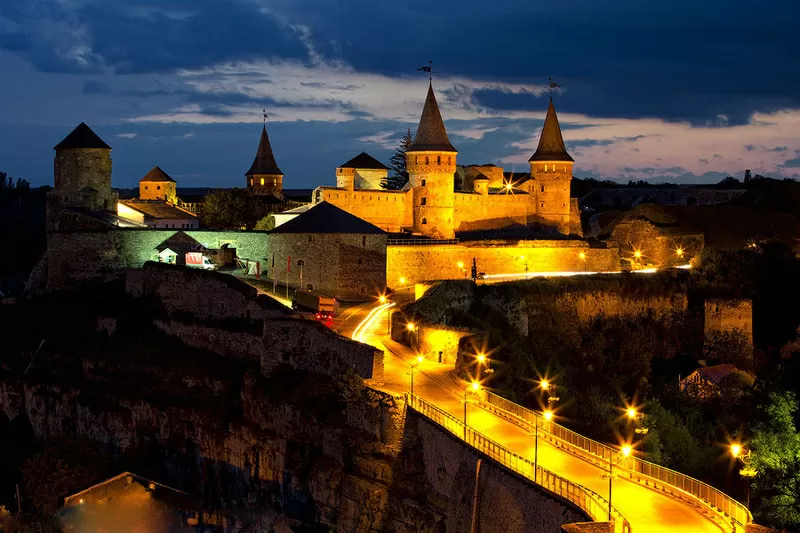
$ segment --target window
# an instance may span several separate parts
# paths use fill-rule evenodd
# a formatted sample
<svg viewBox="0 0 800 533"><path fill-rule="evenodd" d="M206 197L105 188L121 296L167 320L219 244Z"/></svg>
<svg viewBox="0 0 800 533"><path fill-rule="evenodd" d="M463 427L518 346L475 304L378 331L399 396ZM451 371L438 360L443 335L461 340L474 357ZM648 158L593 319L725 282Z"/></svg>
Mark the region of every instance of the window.
<svg viewBox="0 0 800 533"><path fill-rule="evenodd" d="M159 184L157 187L157 190L160 190L161 188Z"/></svg>
<svg viewBox="0 0 800 533"><path fill-rule="evenodd" d="M543 201L541 204L542 209L543 207L544 209L544 205L545 205Z"/></svg>
<svg viewBox="0 0 800 533"><path fill-rule="evenodd" d="M276 186L277 184L277 178L273 178L273 186Z"/></svg>
<svg viewBox="0 0 800 533"><path fill-rule="evenodd" d="M341 174L343 173L343 169L340 168L339 171L340 175Z"/></svg>
<svg viewBox="0 0 800 533"><path fill-rule="evenodd" d="M313 242L313 236L309 235L308 238L308 242Z"/></svg>
<svg viewBox="0 0 800 533"><path fill-rule="evenodd" d="M261 178L260 180L260 184L262 187L265 183L265 182L264 178Z"/></svg>
<svg viewBox="0 0 800 533"><path fill-rule="evenodd" d="M543 185L541 185L541 192L545 192L545 186Z"/></svg>
<svg viewBox="0 0 800 533"><path fill-rule="evenodd" d="M437 164L441 164L441 156L437 156Z"/></svg>
<svg viewBox="0 0 800 533"><path fill-rule="evenodd" d="M425 164L428 165L429 165L429 156L425 156Z"/></svg>
<svg viewBox="0 0 800 533"><path fill-rule="evenodd" d="M451 156L448 156L447 160L447 164L450 165L451 163Z"/></svg>
<svg viewBox="0 0 800 533"><path fill-rule="evenodd" d="M146 184L144 188L146 190L148 190L148 186Z"/></svg>
<svg viewBox="0 0 800 533"><path fill-rule="evenodd" d="M359 258L358 260L358 264L360 265L363 264L363 259Z"/></svg>
<svg viewBox="0 0 800 533"><path fill-rule="evenodd" d="M254 182L253 178L250 178L250 186L253 186Z"/></svg>
<svg viewBox="0 0 800 533"><path fill-rule="evenodd" d="M426 218L423 218L421 222L421 224L426 225L427 223L427 222Z"/></svg>
<svg viewBox="0 0 800 533"><path fill-rule="evenodd" d="M427 205L426 198L427 197L423 197L422 199L421 197L420 205Z"/></svg>
<svg viewBox="0 0 800 533"><path fill-rule="evenodd" d="M415 156L415 164L418 164L419 162L419 157L417 156Z"/></svg>
<svg viewBox="0 0 800 533"><path fill-rule="evenodd" d="M367 238L366 236L362 236L362 247L365 247L366 245Z"/></svg>
<svg viewBox="0 0 800 533"><path fill-rule="evenodd" d="M422 178L424 179L421 179L421 186L424 187L426 186L426 179Z"/></svg>
<svg viewBox="0 0 800 533"><path fill-rule="evenodd" d="M545 163L544 168L545 172L547 172L548 168L548 167Z"/></svg>

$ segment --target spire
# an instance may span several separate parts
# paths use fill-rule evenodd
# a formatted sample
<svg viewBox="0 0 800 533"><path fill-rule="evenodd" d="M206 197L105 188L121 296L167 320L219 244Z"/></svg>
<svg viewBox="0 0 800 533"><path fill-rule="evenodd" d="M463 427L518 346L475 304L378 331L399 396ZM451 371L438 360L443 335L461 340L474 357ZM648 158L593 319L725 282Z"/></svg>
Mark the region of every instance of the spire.
<svg viewBox="0 0 800 533"><path fill-rule="evenodd" d="M537 161L563 161L574 162L573 158L567 153L561 131L553 101L551 96L537 149L528 162Z"/></svg>
<svg viewBox="0 0 800 533"><path fill-rule="evenodd" d="M54 148L55 150L70 149L84 149L91 148L112 149L86 124L82 121L77 127L58 144Z"/></svg>
<svg viewBox="0 0 800 533"><path fill-rule="evenodd" d="M442 119L431 83L429 83L429 87L425 103L414 141L407 152L424 151L436 151L457 153L457 151L450 142Z"/></svg>
<svg viewBox="0 0 800 533"><path fill-rule="evenodd" d="M267 133L265 124L263 128L256 156L250 168L245 175L249 177L253 175L283 175L275 160Z"/></svg>

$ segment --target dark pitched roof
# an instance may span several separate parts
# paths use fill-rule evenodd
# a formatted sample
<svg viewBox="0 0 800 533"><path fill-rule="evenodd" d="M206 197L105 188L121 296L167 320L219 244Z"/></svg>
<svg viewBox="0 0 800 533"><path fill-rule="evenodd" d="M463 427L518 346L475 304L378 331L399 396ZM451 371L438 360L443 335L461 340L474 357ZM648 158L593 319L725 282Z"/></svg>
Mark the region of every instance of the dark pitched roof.
<svg viewBox="0 0 800 533"><path fill-rule="evenodd" d="M55 150L70 149L92 148L111 149L90 127L82 121L78 126L59 143L54 148Z"/></svg>
<svg viewBox="0 0 800 533"><path fill-rule="evenodd" d="M275 160L265 126L264 125L262 132L256 156L250 168L245 175L249 177L253 175L283 175L282 171L279 169Z"/></svg>
<svg viewBox="0 0 800 533"><path fill-rule="evenodd" d="M450 142L436 100L432 86L430 83L427 96L414 141L407 151L409 152L420 151L430 151L457 152Z"/></svg>
<svg viewBox="0 0 800 533"><path fill-rule="evenodd" d="M548 107L538 146L535 152L528 161L565 161L574 162L573 158L567 153L552 98L551 97Z"/></svg>
<svg viewBox="0 0 800 533"><path fill-rule="evenodd" d="M289 221L273 229L271 233L334 233L357 234L384 234L383 230L327 202L321 202Z"/></svg>
<svg viewBox="0 0 800 533"><path fill-rule="evenodd" d="M489 181L489 179L485 174L481 173L482 174L478 174L473 180L474 181Z"/></svg>
<svg viewBox="0 0 800 533"><path fill-rule="evenodd" d="M154 166L139 182L174 182L176 181L172 178L158 166Z"/></svg>
<svg viewBox="0 0 800 533"><path fill-rule="evenodd" d="M698 373L718 386L723 379L738 369L732 364L721 364L702 368L697 370Z"/></svg>
<svg viewBox="0 0 800 533"><path fill-rule="evenodd" d="M388 169L388 167L370 155L365 152L361 152L361 153L338 167L339 168L368 169L377 169L381 170Z"/></svg>

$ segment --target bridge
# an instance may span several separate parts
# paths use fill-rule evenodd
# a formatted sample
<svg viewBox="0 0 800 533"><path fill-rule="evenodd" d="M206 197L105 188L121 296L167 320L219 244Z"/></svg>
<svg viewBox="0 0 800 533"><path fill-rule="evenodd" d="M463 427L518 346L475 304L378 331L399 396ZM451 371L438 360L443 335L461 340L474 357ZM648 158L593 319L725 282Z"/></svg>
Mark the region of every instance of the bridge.
<svg viewBox="0 0 800 533"><path fill-rule="evenodd" d="M752 518L745 506L718 490L702 482L582 436L530 410L483 389L475 390L467 383L455 377L448 366L428 361L416 363L416 352L386 337L389 311L393 302L371 307L363 307L338 328L341 333L384 350L384 380L378 388L396 394L406 394L408 406L470 446L514 472L573 503L598 522L612 522L615 533L720 532L744 533Z"/></svg>

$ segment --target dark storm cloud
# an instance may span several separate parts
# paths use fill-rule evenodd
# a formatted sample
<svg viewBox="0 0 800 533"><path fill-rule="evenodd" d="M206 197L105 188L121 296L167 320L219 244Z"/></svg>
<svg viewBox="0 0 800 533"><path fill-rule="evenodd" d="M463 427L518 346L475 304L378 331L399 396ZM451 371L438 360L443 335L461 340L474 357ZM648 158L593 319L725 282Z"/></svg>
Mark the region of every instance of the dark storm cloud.
<svg viewBox="0 0 800 533"><path fill-rule="evenodd" d="M0 48L19 53L45 72L99 72L108 67L119 73L136 73L200 67L223 61L247 60L266 57L307 58L307 50L293 30L251 2L236 0L221 2L214 0L187 0L126 2L121 0L79 2L45 0L37 2L0 2Z"/></svg>

